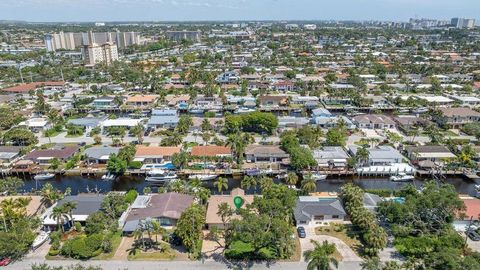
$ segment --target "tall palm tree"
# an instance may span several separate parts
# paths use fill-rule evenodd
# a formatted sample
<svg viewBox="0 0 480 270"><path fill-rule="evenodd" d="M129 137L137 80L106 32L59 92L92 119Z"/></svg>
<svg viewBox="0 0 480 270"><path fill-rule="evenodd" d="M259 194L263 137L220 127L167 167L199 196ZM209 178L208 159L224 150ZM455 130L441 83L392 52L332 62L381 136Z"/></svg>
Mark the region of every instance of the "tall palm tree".
<svg viewBox="0 0 480 270"><path fill-rule="evenodd" d="M54 188L50 183L46 183L41 190L42 202L43 203L48 206L52 205L55 202L63 198L63 194L59 193L59 191Z"/></svg>
<svg viewBox="0 0 480 270"><path fill-rule="evenodd" d="M359 148L358 149L355 155L355 156L357 159L362 165L363 166L369 159L370 153L368 149L364 146L363 146Z"/></svg>
<svg viewBox="0 0 480 270"><path fill-rule="evenodd" d="M313 178L311 174L306 174L301 182L301 187L305 192L310 193L316 190L316 182L314 178Z"/></svg>
<svg viewBox="0 0 480 270"><path fill-rule="evenodd" d="M314 250L308 250L304 252L305 261L308 261L307 270L330 270L338 267L338 262L333 256L336 250L336 249L334 244L329 244L328 241L324 241L321 245L317 241L311 240L314 246Z"/></svg>
<svg viewBox="0 0 480 270"><path fill-rule="evenodd" d="M65 219L68 219L68 214L65 208L61 206L56 206L58 207L54 207L52 212L50 216L52 219L56 220L57 224L57 229L61 229L62 232L64 232L64 228L63 226Z"/></svg>
<svg viewBox="0 0 480 270"><path fill-rule="evenodd" d="M287 175L286 179L285 180L286 184L291 185L296 185L298 181L298 177L296 173L292 172L289 172Z"/></svg>
<svg viewBox="0 0 480 270"><path fill-rule="evenodd" d="M77 203L72 201L69 201L62 205L62 206L65 210L68 213L69 217L70 226L73 226L73 210L76 209L77 205Z"/></svg>
<svg viewBox="0 0 480 270"><path fill-rule="evenodd" d="M215 187L217 188L219 193L220 193L224 190L228 189L228 179L227 179L223 177L219 177L214 183Z"/></svg>
<svg viewBox="0 0 480 270"><path fill-rule="evenodd" d="M274 182L273 181L270 177L264 176L259 180L260 186L263 192L264 191L268 190L273 186Z"/></svg>
<svg viewBox="0 0 480 270"><path fill-rule="evenodd" d="M255 177L251 176L245 176L241 181L241 188L245 190L247 190L251 188L252 187L256 187L257 185L257 181Z"/></svg>
<svg viewBox="0 0 480 270"><path fill-rule="evenodd" d="M151 221L152 227L152 233L156 234L155 235L155 241L158 245L158 234L163 235L166 231L166 229L161 226L158 220L153 220Z"/></svg>

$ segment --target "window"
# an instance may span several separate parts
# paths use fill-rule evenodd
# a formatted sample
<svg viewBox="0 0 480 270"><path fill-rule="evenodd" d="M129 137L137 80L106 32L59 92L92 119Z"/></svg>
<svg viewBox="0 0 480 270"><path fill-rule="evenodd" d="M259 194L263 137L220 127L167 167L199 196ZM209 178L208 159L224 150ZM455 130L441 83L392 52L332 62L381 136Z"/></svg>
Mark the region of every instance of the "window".
<svg viewBox="0 0 480 270"><path fill-rule="evenodd" d="M314 216L314 220L324 220L324 215L317 215L319 216Z"/></svg>
<svg viewBox="0 0 480 270"><path fill-rule="evenodd" d="M339 217L339 215L332 215L332 219L338 219Z"/></svg>

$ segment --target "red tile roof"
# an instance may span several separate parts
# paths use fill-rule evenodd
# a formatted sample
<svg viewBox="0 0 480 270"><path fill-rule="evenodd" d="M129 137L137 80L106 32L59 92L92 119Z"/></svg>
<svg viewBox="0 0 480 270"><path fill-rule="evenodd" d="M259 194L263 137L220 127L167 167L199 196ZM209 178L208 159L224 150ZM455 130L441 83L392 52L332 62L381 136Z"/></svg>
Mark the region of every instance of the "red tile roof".
<svg viewBox="0 0 480 270"><path fill-rule="evenodd" d="M469 219L473 216L473 220L479 220L480 212L480 200L475 198L473 199L464 199L463 201L466 207L465 215L466 215L465 219Z"/></svg>
<svg viewBox="0 0 480 270"><path fill-rule="evenodd" d="M222 146L208 145L206 146L196 146L192 147L191 154L193 156L212 156L212 157L216 156L220 156L231 155L231 149L228 147Z"/></svg>
<svg viewBox="0 0 480 270"><path fill-rule="evenodd" d="M24 84L22 84L12 87L10 87L2 89L2 91L9 92L13 92L17 93L28 92L31 90L35 90L38 88L46 86L64 86L66 82L52 81L48 81L46 82L36 82Z"/></svg>

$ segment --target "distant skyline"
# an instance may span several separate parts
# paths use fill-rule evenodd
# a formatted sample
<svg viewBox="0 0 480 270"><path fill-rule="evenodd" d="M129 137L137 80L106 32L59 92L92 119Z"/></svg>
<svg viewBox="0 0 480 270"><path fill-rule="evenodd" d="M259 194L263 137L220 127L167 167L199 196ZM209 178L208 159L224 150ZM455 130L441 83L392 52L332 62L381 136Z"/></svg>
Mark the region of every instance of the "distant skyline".
<svg viewBox="0 0 480 270"><path fill-rule="evenodd" d="M448 20L453 17L473 18L479 20L480 16L480 0L331 0L327 1L323 0L0 0L0 20L21 20L33 22L104 22L113 21L182 21L255 20L373 20L406 21L412 17L440 19Z"/></svg>

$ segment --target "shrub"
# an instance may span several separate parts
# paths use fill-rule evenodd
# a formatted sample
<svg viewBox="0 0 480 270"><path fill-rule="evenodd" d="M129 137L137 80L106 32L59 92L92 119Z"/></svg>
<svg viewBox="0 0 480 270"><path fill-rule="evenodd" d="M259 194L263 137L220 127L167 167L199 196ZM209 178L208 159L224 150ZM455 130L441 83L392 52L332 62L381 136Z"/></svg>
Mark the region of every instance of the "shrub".
<svg viewBox="0 0 480 270"><path fill-rule="evenodd" d="M96 234L92 234L85 238L85 243L86 245L89 249L94 251L99 249L101 247L103 239L103 235L98 233Z"/></svg>
<svg viewBox="0 0 480 270"><path fill-rule="evenodd" d="M56 249L54 249L53 247L49 250L48 255L51 256L57 256L60 252L60 250Z"/></svg>
<svg viewBox="0 0 480 270"><path fill-rule="evenodd" d="M130 190L130 192L129 190L125 196L125 201L130 204L134 202L138 194L139 193L135 190Z"/></svg>
<svg viewBox="0 0 480 270"><path fill-rule="evenodd" d="M79 232L82 230L82 226L80 222L79 223L78 221L74 223L75 227L75 229L78 233Z"/></svg>
<svg viewBox="0 0 480 270"><path fill-rule="evenodd" d="M142 163L139 161L132 161L131 163L130 161L129 168L134 169L140 169L142 167Z"/></svg>

